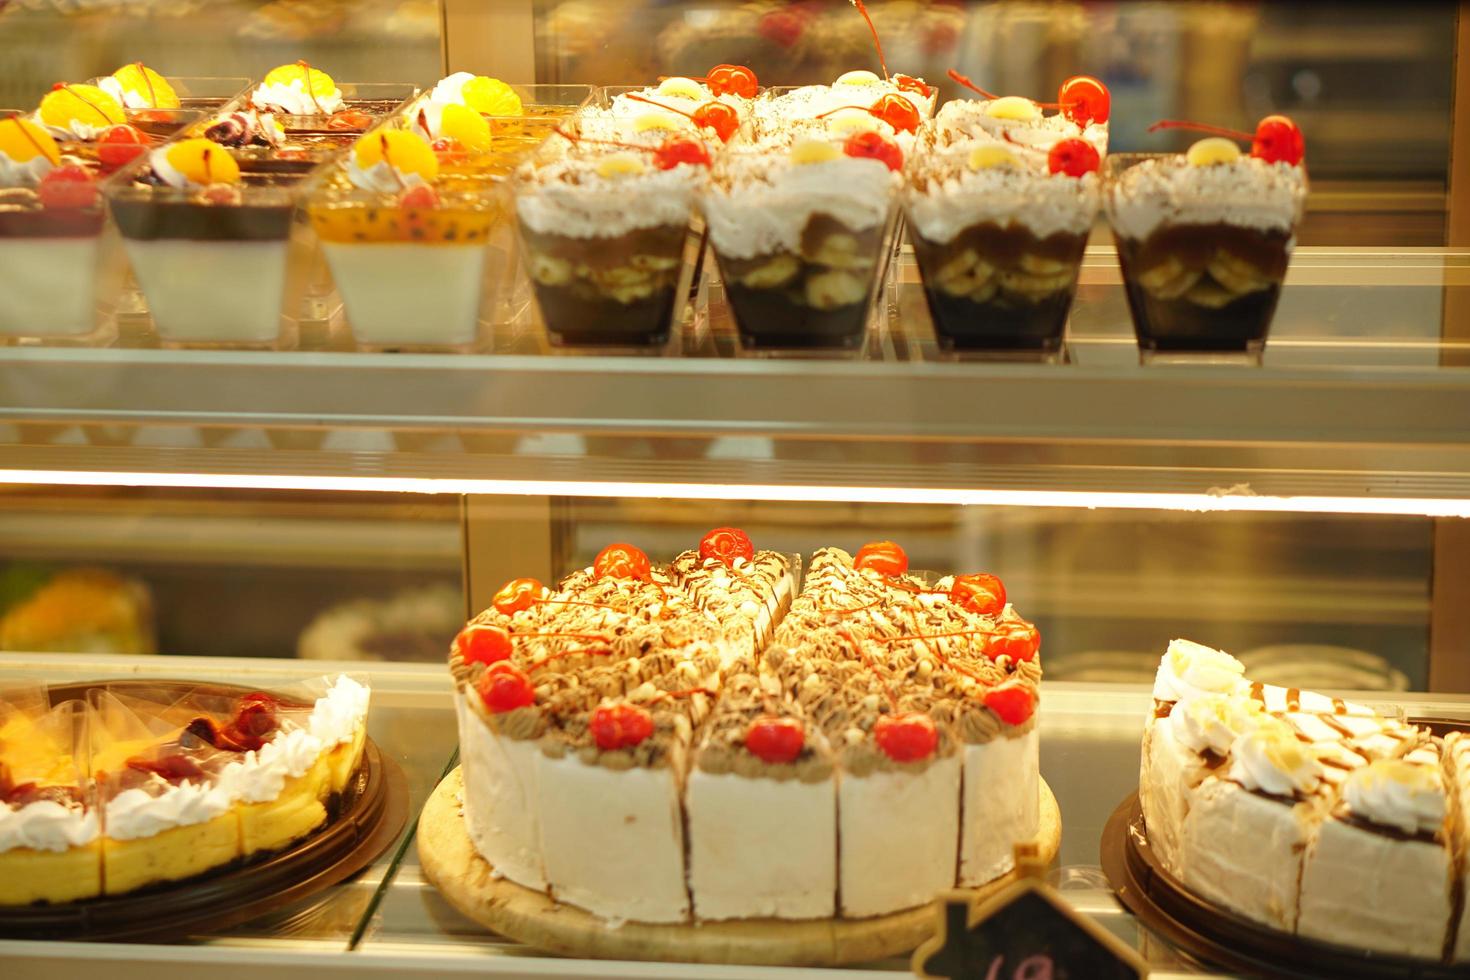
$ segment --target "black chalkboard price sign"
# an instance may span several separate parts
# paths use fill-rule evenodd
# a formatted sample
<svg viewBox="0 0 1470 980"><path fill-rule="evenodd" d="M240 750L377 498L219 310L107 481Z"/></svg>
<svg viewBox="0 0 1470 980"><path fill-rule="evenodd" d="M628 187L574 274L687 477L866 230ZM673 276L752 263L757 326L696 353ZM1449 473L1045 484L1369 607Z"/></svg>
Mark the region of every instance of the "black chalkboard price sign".
<svg viewBox="0 0 1470 980"><path fill-rule="evenodd" d="M1017 845L1017 865L1021 872L1021 879L976 908L969 892L957 891L944 894L937 900L938 933L916 950L912 962L914 972L922 977L958 980L1140 980L1148 975L1147 965L1135 951L1094 922L1071 908L1040 876L1041 869L1034 861L1034 848Z"/></svg>

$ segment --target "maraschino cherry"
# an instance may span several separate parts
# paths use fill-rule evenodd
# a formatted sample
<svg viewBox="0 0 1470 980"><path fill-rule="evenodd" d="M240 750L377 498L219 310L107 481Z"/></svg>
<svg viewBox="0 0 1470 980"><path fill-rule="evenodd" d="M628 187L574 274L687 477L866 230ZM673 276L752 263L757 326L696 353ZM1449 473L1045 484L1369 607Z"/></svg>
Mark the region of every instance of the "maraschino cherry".
<svg viewBox="0 0 1470 980"><path fill-rule="evenodd" d="M663 110L689 118L697 127L713 129L721 142L728 143L738 131L740 127L740 118L736 109L727 103L716 101L712 101L699 106L691 113L630 92L627 99L653 105Z"/></svg>
<svg viewBox="0 0 1470 980"><path fill-rule="evenodd" d="M1101 164L1101 159L1095 147L1089 141L1076 137L1071 137L1057 141L1048 152L1048 168L1050 173L1080 178L1089 173L1099 171Z"/></svg>
<svg viewBox="0 0 1470 980"><path fill-rule="evenodd" d="M148 136L130 125L117 125L111 127L102 135L97 145L97 156L99 164L107 171L118 169L130 162L145 151L149 143Z"/></svg>
<svg viewBox="0 0 1470 980"><path fill-rule="evenodd" d="M635 546L625 543L613 543L601 550L594 560L593 567L594 578L621 578L647 581L651 580L651 564L646 554Z"/></svg>
<svg viewBox="0 0 1470 980"><path fill-rule="evenodd" d="M903 574L908 570L909 560L904 549L893 541L885 541L868 542L861 547L854 561L854 568L861 570L872 570L885 577L895 577Z"/></svg>
<svg viewBox="0 0 1470 980"><path fill-rule="evenodd" d="M902 171L904 160L902 149L893 141L873 130L854 133L845 140L843 151L848 157L876 159L883 163L892 171Z"/></svg>
<svg viewBox="0 0 1470 980"><path fill-rule="evenodd" d="M704 80L713 94L717 96L730 94L746 98L755 98L759 89L757 76L750 68L738 65L720 64L711 69Z"/></svg>
<svg viewBox="0 0 1470 980"><path fill-rule="evenodd" d="M179 753L175 753L152 758L139 756L128 759L125 764L128 769L157 775L171 783L176 784L185 780L200 780L205 776L202 768L190 757Z"/></svg>
<svg viewBox="0 0 1470 980"><path fill-rule="evenodd" d="M769 716L756 717L748 726L745 737L745 746L753 754L769 764L783 764L793 762L799 755L805 743L804 727L798 719Z"/></svg>
<svg viewBox="0 0 1470 980"><path fill-rule="evenodd" d="M1000 578L989 573L971 573L956 576L950 588L949 595L952 601L963 608L981 615L993 616L998 614L1003 610L1006 603L1006 590Z"/></svg>
<svg viewBox="0 0 1470 980"><path fill-rule="evenodd" d="M488 710L498 714L529 706L535 703L534 688L526 674L507 662L493 663L477 682L476 688Z"/></svg>
<svg viewBox="0 0 1470 980"><path fill-rule="evenodd" d="M909 91L927 98L933 94L934 88L926 83L922 79L902 73L895 73L890 80L902 91Z"/></svg>
<svg viewBox="0 0 1470 980"><path fill-rule="evenodd" d="M1292 166L1299 166L1304 158L1304 137L1300 129L1289 117L1277 114L1265 117L1258 124L1254 134L1181 120L1161 120L1150 126L1148 132L1172 129L1182 129L1198 131L1251 143L1251 156L1267 163L1285 163Z"/></svg>
<svg viewBox="0 0 1470 980"><path fill-rule="evenodd" d="M651 714L643 707L625 702L599 705L594 711L588 724L598 748L605 750L614 750L636 746L645 740L652 734L654 726Z"/></svg>
<svg viewBox="0 0 1470 980"><path fill-rule="evenodd" d="M605 644L609 643L609 637L600 634L563 632L535 632L513 633L499 625L472 624L465 627L454 639L454 649L465 663L480 663L491 665L511 659L516 641L556 639L566 639ZM605 655L611 651L603 649L577 649L551 656L531 666L537 667L552 659L578 654L591 655Z"/></svg>
<svg viewBox="0 0 1470 980"><path fill-rule="evenodd" d="M910 762L922 760L933 754L937 746L938 733L933 721L926 715L915 711L881 715L874 726L874 738L880 750L891 759L897 762Z"/></svg>
<svg viewBox="0 0 1470 980"><path fill-rule="evenodd" d="M987 638L985 646L986 654L994 659L1004 656L1010 658L1014 662L1031 661L1039 651L1040 643L1039 632L1033 624L1021 622L1003 622L996 625L996 631Z"/></svg>
<svg viewBox="0 0 1470 980"><path fill-rule="evenodd" d="M713 164L707 148L701 141L688 136L674 135L669 137L656 147L651 147L615 141L585 138L558 128L555 133L574 143L586 143L594 145L617 147L652 154L654 165L661 170L671 170L683 164L709 167Z"/></svg>
<svg viewBox="0 0 1470 980"><path fill-rule="evenodd" d="M896 131L915 133L922 120L917 109L908 99L892 93L882 96L870 106L839 106L819 114L814 118L821 119L839 112L854 110L864 111L887 124Z"/></svg>
<svg viewBox="0 0 1470 980"><path fill-rule="evenodd" d="M1105 124L1110 116L1110 93L1102 82L1092 76L1078 75L1064 80L1059 88L1057 102L1036 104L1042 108L1059 109L1062 115L1083 129L1091 123ZM999 99L998 95L982 88L968 77L951 68L947 74L952 80L989 100Z"/></svg>
<svg viewBox="0 0 1470 980"><path fill-rule="evenodd" d="M98 200L97 186L90 172L80 164L64 164L51 170L42 178L37 187L37 192L43 207L50 209L81 209L95 205Z"/></svg>
<svg viewBox="0 0 1470 980"><path fill-rule="evenodd" d="M732 568L736 559L741 559L748 562L754 558L754 548L750 538L742 529L731 527L721 527L710 530L700 541L698 551L700 559L706 561L715 559Z"/></svg>
<svg viewBox="0 0 1470 980"><path fill-rule="evenodd" d="M983 696L983 703L1004 722L1011 725L1021 725L1031 717L1035 708L1035 697L1028 685L1017 683L1007 682L989 690Z"/></svg>
<svg viewBox="0 0 1470 980"><path fill-rule="evenodd" d="M509 616L532 607L541 596L545 588L541 582L534 578L524 577L510 580L494 594L491 605L497 612Z"/></svg>

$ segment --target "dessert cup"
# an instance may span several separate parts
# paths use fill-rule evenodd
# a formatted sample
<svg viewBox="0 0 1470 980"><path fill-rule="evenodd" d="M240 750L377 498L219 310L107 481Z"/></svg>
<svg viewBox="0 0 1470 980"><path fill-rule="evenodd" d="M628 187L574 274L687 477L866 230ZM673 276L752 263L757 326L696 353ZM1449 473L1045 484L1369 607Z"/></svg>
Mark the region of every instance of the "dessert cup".
<svg viewBox="0 0 1470 980"><path fill-rule="evenodd" d="M1123 154L1108 158L1104 203L1113 231L1125 288L1143 360L1210 357L1260 362L1291 255L1307 189L1302 168L1247 157L1206 166L1192 166L1183 154Z"/></svg>
<svg viewBox="0 0 1470 980"><path fill-rule="evenodd" d="M491 258L491 239L503 225L507 206L503 177L448 177L438 172L430 146L412 132L379 131L397 146L414 147L430 172L400 171L395 179L376 172L386 164L367 169L357 166L354 158L327 166L307 192L307 212L343 301L353 338L359 346L382 349L468 349L479 339L482 304L495 302L493 293L486 301L486 270ZM496 251L498 279L503 279L504 252ZM408 195L415 187L423 188L422 201Z"/></svg>
<svg viewBox="0 0 1470 980"><path fill-rule="evenodd" d="M694 234L694 196L707 178L706 167L683 163L666 170L652 165L652 151L607 151L607 147L580 144L571 150L553 149L518 169L513 185L521 256L552 345L570 347L661 348L669 343L676 320L681 316L694 271L688 259Z"/></svg>
<svg viewBox="0 0 1470 980"><path fill-rule="evenodd" d="M701 198L701 208L729 302L744 348L763 353L854 351L862 348L874 303L891 258L896 214L896 176L883 161L845 156L840 144L809 140L788 148L777 146L733 150L718 162L710 186ZM831 148L817 153L812 146Z"/></svg>
<svg viewBox="0 0 1470 980"><path fill-rule="evenodd" d="M95 159L71 152L73 144L61 146L32 121L0 112L0 296L0 336L34 342L92 344L108 341L114 330L108 318L124 274L124 265L96 184L101 170ZM67 182L75 193L56 197L42 183L69 175L79 179Z"/></svg>
<svg viewBox="0 0 1470 980"><path fill-rule="evenodd" d="M270 347L286 343L289 325L283 315L289 294L299 293L310 254L300 236L293 234L298 181L276 176L243 175L228 150L201 138L165 145L109 179L105 193L161 342L171 345ZM245 286L223 303L221 290L233 282ZM213 165L200 169L203 154L212 154Z"/></svg>
<svg viewBox="0 0 1470 980"><path fill-rule="evenodd" d="M1062 355L1067 321L1088 236L1099 206L1099 177L1093 173L1080 178L1046 172L1017 159L1015 165L975 168L971 163L971 151L959 148L919 158L911 163L902 205L939 345L942 350L998 358L1049 359Z"/></svg>

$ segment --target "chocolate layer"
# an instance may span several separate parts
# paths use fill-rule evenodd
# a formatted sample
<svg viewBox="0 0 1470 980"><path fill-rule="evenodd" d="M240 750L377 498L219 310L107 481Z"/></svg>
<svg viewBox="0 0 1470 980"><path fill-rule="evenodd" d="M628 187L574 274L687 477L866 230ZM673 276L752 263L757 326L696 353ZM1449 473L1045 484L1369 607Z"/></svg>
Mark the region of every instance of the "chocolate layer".
<svg viewBox="0 0 1470 980"><path fill-rule="evenodd" d="M0 206L0 238L87 238L99 235L106 217L101 207L85 208L35 208Z"/></svg>
<svg viewBox="0 0 1470 980"><path fill-rule="evenodd" d="M207 241L284 241L289 238L294 208L290 203L267 205L251 204L217 205L180 201L155 201L118 197L111 202L114 217L123 236L134 240L185 239Z"/></svg>
<svg viewBox="0 0 1470 980"><path fill-rule="evenodd" d="M584 294L574 287L558 287L536 283L534 289L548 332L555 343L571 346L654 346L664 343L670 336L676 293L674 288L659 289L648 296L625 304L612 299Z"/></svg>

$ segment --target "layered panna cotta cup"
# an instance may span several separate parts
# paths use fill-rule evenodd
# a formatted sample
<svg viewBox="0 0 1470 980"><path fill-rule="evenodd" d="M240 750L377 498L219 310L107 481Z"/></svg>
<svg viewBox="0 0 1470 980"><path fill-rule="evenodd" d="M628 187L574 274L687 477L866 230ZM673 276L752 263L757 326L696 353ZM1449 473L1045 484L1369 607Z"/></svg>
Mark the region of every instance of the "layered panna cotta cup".
<svg viewBox="0 0 1470 980"><path fill-rule="evenodd" d="M119 290L125 268L111 232L97 182L100 165L72 152L77 146L58 144L46 127L18 113L0 114L0 297L0 336L52 342L97 343L110 328L106 309Z"/></svg>
<svg viewBox="0 0 1470 980"><path fill-rule="evenodd" d="M123 66L111 75L97 78L91 82L115 99L123 108L129 122L144 129L171 110L214 111L247 92L251 81L244 77L210 76L164 76L140 62L134 62Z"/></svg>
<svg viewBox="0 0 1470 980"><path fill-rule="evenodd" d="M286 319L282 316L288 290L288 271L303 264L290 261L296 181L282 181L274 176L244 175L230 151L205 138L191 138L159 147L109 181L106 193L130 262L151 313L158 337L166 344L242 346L274 346L285 340ZM225 282L246 284L228 303L220 303L219 284Z"/></svg>
<svg viewBox="0 0 1470 980"><path fill-rule="evenodd" d="M1214 137L1198 142L1185 154L1130 154L1109 158L1104 204L1112 227L1128 300L1142 357L1207 354L1258 358L1262 355L1292 251L1308 190L1303 166L1244 155L1230 140Z"/></svg>
<svg viewBox="0 0 1470 980"><path fill-rule="evenodd" d="M364 132L419 93L418 87L407 83L343 83L339 86L328 73L301 61L272 69L251 92L248 101L251 109L275 114L287 134L331 136L347 141Z"/></svg>
<svg viewBox="0 0 1470 980"><path fill-rule="evenodd" d="M1071 172L1047 166L995 142L973 142L917 155L909 165L901 202L941 349L1025 357L1057 355L1062 351L1068 314L1075 295L1082 258L1099 207L1100 187L1097 156L1088 143L1075 141L1072 150L1083 155Z"/></svg>
<svg viewBox="0 0 1470 980"><path fill-rule="evenodd" d="M315 178L307 197L307 211L344 304L353 338L360 346L399 349L463 349L477 342L490 240L503 223L507 206L503 178L443 175L431 144L410 130L384 127L359 138L346 158Z"/></svg>
<svg viewBox="0 0 1470 980"><path fill-rule="evenodd" d="M873 304L890 257L903 151L875 131L865 130L843 139L829 135L802 135L788 145L769 143L747 149L732 149L719 160L709 187L701 197L701 208L729 303L744 347L759 352L856 350L863 344Z"/></svg>
<svg viewBox="0 0 1470 980"><path fill-rule="evenodd" d="M592 134L566 128L516 171L513 187L521 256L550 339L555 346L660 348L672 339L674 322L681 316L693 273L688 254L695 237L693 228L695 195L709 180L710 148L693 136L615 128Z"/></svg>

